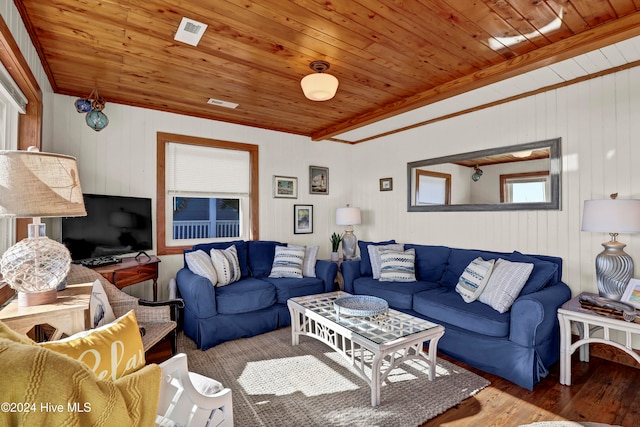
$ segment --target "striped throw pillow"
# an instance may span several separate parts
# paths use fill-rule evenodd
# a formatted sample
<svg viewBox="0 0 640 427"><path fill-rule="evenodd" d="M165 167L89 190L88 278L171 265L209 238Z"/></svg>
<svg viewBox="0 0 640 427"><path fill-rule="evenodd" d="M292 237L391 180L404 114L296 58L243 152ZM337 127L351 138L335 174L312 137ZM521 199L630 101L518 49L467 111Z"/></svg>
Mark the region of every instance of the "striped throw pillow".
<svg viewBox="0 0 640 427"><path fill-rule="evenodd" d="M217 274L217 287L224 286L237 281L241 278L241 272L237 252L235 245L233 245L223 250L215 249L211 249L210 255Z"/></svg>
<svg viewBox="0 0 640 427"><path fill-rule="evenodd" d="M508 311L526 283L535 265L531 263L521 263L508 261L500 258L495 264L493 270L484 290L480 295L478 299L479 301L489 305L500 313L504 313Z"/></svg>
<svg viewBox="0 0 640 427"><path fill-rule="evenodd" d="M185 259L189 270L198 275L209 279L213 286L216 286L218 278L212 259L207 253L201 250L185 253Z"/></svg>
<svg viewBox="0 0 640 427"><path fill-rule="evenodd" d="M415 251L413 248L402 252L389 250L381 252L380 255L381 260L380 281L409 282L416 281L415 272Z"/></svg>
<svg viewBox="0 0 640 427"><path fill-rule="evenodd" d="M391 244L387 245L368 245L367 248L369 255L372 273L372 277L375 279L379 279L380 277L381 261L380 254L382 251L389 250L400 252L404 251L404 244Z"/></svg>
<svg viewBox="0 0 640 427"><path fill-rule="evenodd" d="M274 278L303 278L303 265L305 254L305 249L301 247L292 247L276 246L274 259L269 277Z"/></svg>
<svg viewBox="0 0 640 427"><path fill-rule="evenodd" d="M319 250L319 246L306 246L288 245L288 247L293 248L300 248L305 250L303 265L303 272L302 270L303 277L316 277L315 267L317 259L317 255Z"/></svg>
<svg viewBox="0 0 640 427"><path fill-rule="evenodd" d="M489 279L494 266L495 260L484 260L480 257L479 257L470 262L459 279L455 289L462 297L465 302L469 303L475 301L480 295L484 289Z"/></svg>

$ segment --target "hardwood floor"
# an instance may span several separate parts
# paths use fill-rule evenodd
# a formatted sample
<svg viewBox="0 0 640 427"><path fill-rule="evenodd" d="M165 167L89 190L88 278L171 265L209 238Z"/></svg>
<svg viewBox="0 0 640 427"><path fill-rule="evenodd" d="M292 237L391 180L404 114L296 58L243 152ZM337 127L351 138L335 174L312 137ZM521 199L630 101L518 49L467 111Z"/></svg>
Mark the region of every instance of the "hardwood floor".
<svg viewBox="0 0 640 427"><path fill-rule="evenodd" d="M514 427L535 422L566 420L578 422L595 422L630 427L640 427L640 369L613 362L592 356L589 363L579 362L577 351L573 356L572 365L572 386L564 386L559 384L559 362L553 366L548 376L535 386L534 391L528 391L496 376L484 373L466 365L462 366L490 380L492 385L448 411L422 425L421 427L447 426L454 427L481 426L485 427L494 426Z"/></svg>

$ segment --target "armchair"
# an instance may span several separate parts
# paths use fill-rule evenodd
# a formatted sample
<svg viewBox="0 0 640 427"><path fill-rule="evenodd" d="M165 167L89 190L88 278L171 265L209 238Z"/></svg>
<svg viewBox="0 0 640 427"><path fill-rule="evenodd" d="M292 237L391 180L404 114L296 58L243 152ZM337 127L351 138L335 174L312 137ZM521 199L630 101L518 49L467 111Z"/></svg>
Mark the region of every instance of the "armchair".
<svg viewBox="0 0 640 427"><path fill-rule="evenodd" d="M116 318L121 316L133 309L140 327L143 332L142 340L145 353L166 337L170 338L173 356L177 351L177 322L178 308L184 307L183 301L179 299L156 302L148 301L131 296L119 289L95 271L80 265L73 264L67 278L67 284L92 283L96 280L100 280Z"/></svg>

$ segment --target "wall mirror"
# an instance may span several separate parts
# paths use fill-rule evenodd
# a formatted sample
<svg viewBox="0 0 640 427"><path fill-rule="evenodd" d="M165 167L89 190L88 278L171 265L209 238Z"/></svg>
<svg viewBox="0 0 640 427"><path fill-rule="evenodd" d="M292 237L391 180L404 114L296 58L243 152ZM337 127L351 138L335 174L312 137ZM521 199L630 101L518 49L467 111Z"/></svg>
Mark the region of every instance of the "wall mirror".
<svg viewBox="0 0 640 427"><path fill-rule="evenodd" d="M561 139L557 138L547 140L446 156L442 157L411 162L407 163L408 201L407 211L412 212L437 211L490 211L513 210L560 210Z"/></svg>

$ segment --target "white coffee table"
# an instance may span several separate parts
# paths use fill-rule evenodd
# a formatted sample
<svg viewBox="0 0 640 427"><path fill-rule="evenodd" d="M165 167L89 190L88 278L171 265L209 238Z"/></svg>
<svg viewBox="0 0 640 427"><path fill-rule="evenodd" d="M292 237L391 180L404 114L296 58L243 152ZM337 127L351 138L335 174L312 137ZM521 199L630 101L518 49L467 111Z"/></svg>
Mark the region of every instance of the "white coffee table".
<svg viewBox="0 0 640 427"><path fill-rule="evenodd" d="M351 361L352 365L371 388L371 405L377 407L380 403L380 387L391 370L408 360L419 359L425 360L429 367L429 379L434 380L437 360L437 343L444 333L444 327L440 325L391 309L386 314L370 317L346 316L342 313L338 319L333 303L338 298L351 295L341 291L294 298L287 300L292 320L292 345L299 345L299 335L306 335L320 340ZM429 341L428 353L424 353L423 346L425 341Z"/></svg>

